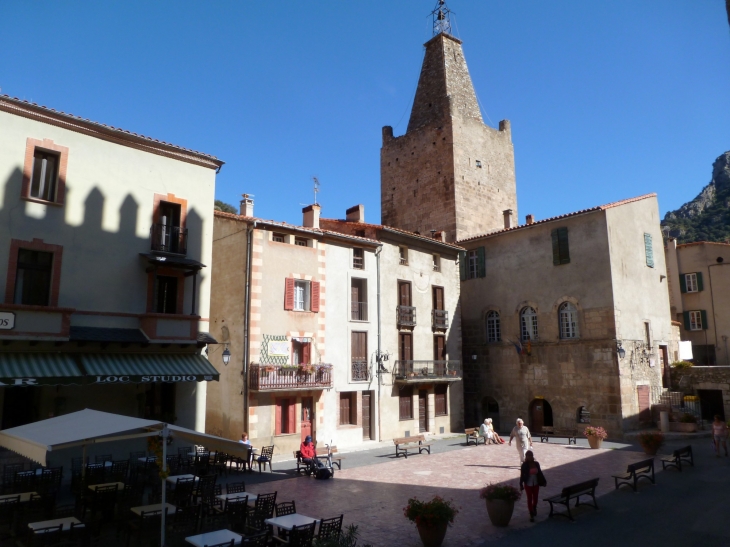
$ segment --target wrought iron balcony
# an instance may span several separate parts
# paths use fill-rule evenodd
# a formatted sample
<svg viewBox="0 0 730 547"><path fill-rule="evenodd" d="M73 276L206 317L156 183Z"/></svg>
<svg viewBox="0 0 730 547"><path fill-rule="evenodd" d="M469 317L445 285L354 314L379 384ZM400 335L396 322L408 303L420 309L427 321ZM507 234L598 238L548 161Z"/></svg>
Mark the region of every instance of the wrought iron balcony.
<svg viewBox="0 0 730 547"><path fill-rule="evenodd" d="M432 312L432 329L448 329L449 325L448 314L448 310L438 310L434 309Z"/></svg>
<svg viewBox="0 0 730 547"><path fill-rule="evenodd" d="M250 365L249 370L249 387L253 391L296 390L332 388L332 365L326 364L318 365Z"/></svg>
<svg viewBox="0 0 730 547"><path fill-rule="evenodd" d="M362 321L368 321L368 309L367 302L359 302L351 301L351 320Z"/></svg>
<svg viewBox="0 0 730 547"><path fill-rule="evenodd" d="M365 359L353 359L351 363L352 377L352 381L367 381L369 378L369 372L368 361Z"/></svg>
<svg viewBox="0 0 730 547"><path fill-rule="evenodd" d="M414 360L400 360L395 362L394 370L393 372L395 380L409 382L442 381L456 381L462 378L461 362L457 360L440 360L436 361Z"/></svg>
<svg viewBox="0 0 730 547"><path fill-rule="evenodd" d="M186 255L187 251L187 229L176 226L161 224L153 224L150 229L151 250L155 251Z"/></svg>
<svg viewBox="0 0 730 547"><path fill-rule="evenodd" d="M397 322L398 326L416 326L416 308L412 306L399 305L397 308Z"/></svg>

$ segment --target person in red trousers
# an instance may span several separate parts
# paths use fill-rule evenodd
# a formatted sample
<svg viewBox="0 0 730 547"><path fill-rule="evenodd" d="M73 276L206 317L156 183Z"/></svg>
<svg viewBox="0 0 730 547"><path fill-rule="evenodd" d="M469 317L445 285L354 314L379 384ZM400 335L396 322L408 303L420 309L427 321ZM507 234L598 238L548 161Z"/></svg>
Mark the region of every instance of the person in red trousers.
<svg viewBox="0 0 730 547"><path fill-rule="evenodd" d="M538 501L538 497L540 485L546 485L546 481L542 473L539 462L534 459L534 455L532 451L528 450L525 455L525 462L521 465L520 484L520 489L525 491L527 500L527 504L530 515L530 521L533 522L536 515L536 510Z"/></svg>

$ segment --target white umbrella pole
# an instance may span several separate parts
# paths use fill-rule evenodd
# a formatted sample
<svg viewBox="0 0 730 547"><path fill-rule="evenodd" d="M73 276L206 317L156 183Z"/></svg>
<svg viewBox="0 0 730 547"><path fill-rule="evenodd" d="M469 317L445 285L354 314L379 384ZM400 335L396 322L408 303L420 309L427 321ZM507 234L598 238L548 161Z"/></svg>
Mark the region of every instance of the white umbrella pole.
<svg viewBox="0 0 730 547"><path fill-rule="evenodd" d="M166 478L161 478L162 490L161 501L162 505L161 522L161 547L165 547L166 517ZM167 440L169 435L169 431L165 423L162 430L162 461L160 464L163 471L167 471L167 463L166 459L167 451Z"/></svg>
<svg viewBox="0 0 730 547"><path fill-rule="evenodd" d="M85 444L83 445L82 456L82 485L83 485L85 477L86 469L86 461L87 445Z"/></svg>

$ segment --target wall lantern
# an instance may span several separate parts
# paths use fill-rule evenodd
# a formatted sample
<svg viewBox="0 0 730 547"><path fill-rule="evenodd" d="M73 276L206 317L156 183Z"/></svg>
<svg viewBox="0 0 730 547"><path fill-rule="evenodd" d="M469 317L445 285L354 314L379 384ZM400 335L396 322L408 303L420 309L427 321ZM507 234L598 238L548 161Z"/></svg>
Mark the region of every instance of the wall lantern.
<svg viewBox="0 0 730 547"><path fill-rule="evenodd" d="M231 353L227 346L222 353L222 358L224 366L226 366L230 363Z"/></svg>
<svg viewBox="0 0 730 547"><path fill-rule="evenodd" d="M625 357L626 353L625 349L622 347L622 343L621 341L617 341L617 350L619 358L622 359Z"/></svg>

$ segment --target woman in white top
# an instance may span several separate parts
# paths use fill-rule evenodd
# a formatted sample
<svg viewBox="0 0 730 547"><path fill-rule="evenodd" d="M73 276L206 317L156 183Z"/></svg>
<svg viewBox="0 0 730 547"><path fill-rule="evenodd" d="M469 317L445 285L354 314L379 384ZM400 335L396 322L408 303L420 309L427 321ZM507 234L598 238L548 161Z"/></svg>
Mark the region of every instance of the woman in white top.
<svg viewBox="0 0 730 547"><path fill-rule="evenodd" d="M512 430L510 436L509 444L510 446L514 437L516 440L516 447L519 454L521 463L524 463L525 459L525 455L528 449L532 449L531 435L529 429L524 425L524 421L519 417L516 421L516 425Z"/></svg>
<svg viewBox="0 0 730 547"><path fill-rule="evenodd" d="M479 436L485 439L485 445L492 441L493 441L493 428L490 427L490 420L488 417L481 425L479 431Z"/></svg>
<svg viewBox="0 0 730 547"><path fill-rule="evenodd" d="M495 430L494 430L492 418L488 418L488 427L492 433L493 436L492 439L496 444L504 444L505 442Z"/></svg>

